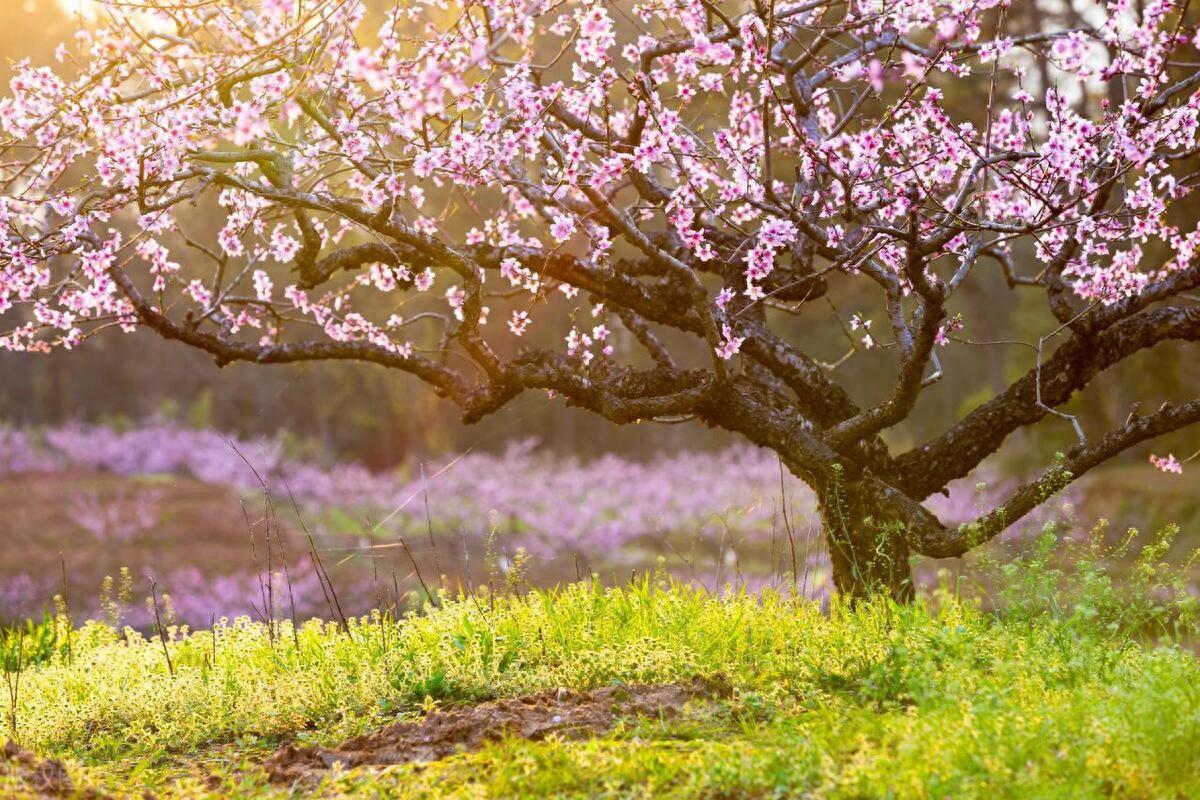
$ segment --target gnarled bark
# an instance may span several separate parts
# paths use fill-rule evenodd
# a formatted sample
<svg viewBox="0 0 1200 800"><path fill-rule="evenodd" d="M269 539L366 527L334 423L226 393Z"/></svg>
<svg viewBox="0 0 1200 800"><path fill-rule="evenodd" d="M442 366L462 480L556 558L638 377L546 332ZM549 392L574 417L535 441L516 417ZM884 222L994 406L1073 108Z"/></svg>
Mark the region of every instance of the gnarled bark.
<svg viewBox="0 0 1200 800"><path fill-rule="evenodd" d="M876 594L886 594L899 601L906 602L912 599L914 592L908 540L910 533L906 510L879 483L868 478L848 479L840 466L835 465L824 484L818 487L818 510L823 526L832 566L833 584L840 593L855 598Z"/></svg>

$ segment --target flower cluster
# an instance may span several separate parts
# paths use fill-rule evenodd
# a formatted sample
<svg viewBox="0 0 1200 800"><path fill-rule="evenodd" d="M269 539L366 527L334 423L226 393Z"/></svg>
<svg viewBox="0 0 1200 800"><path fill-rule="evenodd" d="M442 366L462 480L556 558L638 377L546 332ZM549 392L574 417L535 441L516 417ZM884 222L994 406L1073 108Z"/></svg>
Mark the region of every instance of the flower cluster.
<svg viewBox="0 0 1200 800"><path fill-rule="evenodd" d="M1151 454L1149 460L1151 464L1163 472L1167 473L1182 474L1182 465L1179 461L1172 453L1164 457Z"/></svg>
<svg viewBox="0 0 1200 800"><path fill-rule="evenodd" d="M0 338L6 349L34 351L77 344L89 330L116 322L126 329L184 301L192 322L229 346L240 332L261 347L277 346L292 331L320 330L331 340L408 360L416 348L408 328L377 319L369 293L389 295L444 279L453 317L482 329L487 308L477 308L489 268L545 301L544 283L572 283L545 267L554 254L571 249L590 268L608 271L615 241L623 240L661 268L740 261L751 301L769 296L775 275L804 261L803 242L841 271L909 285L904 256L910 236L932 236L931 256L963 254L968 237L934 234L949 221L971 219L1004 252L1009 234L1034 234L1040 259L1065 263L1064 277L1081 297L1106 303L1138 293L1157 277L1191 264L1197 232L1169 221L1169 210L1191 187L1176 178L1170 160L1196 149L1200 95L1168 90L1173 53L1184 45L1177 0L1157 0L1136 20L1123 1L1097 4L1091 28L982 39L985 18L1001 0L906 0L894 3L851 2L838 25L827 29L822 2L775 10L774 32L753 12L717 24L699 3L641 4L633 12L645 35L625 41L604 3L484 2L485 25L468 9L445 30L418 22L442 4L424 0L392 8L379 28L366 31L366 3L232 0L221 14L202 4L156 0L134 7L114 1L59 52L59 68L17 64L9 96L0 101L0 130L34 154L0 167L0 313L19 305L30 310ZM937 78L967 79L977 62L1011 93L993 98L986 127L950 112ZM798 42L811 31L857 43L819 58L792 89L780 30ZM216 192L222 223L213 243L192 241L186 202ZM319 256L365 229L396 243L321 270ZM456 241L444 241L454 213L436 210L458 194L482 222ZM1073 98L1127 85L1129 98L1089 117ZM857 91L886 97L884 116L844 117L842 110ZM1024 45L1056 69L1056 86L1031 87ZM1097 213L1107 182L1097 164L1128 187L1120 208ZM217 262L217 279L202 279L182 267L197 250ZM311 292L341 266L366 268L360 280ZM661 226L674 232L677 252L636 231ZM628 182L641 197L631 206L614 208L616 189ZM534 311L514 311L507 328L521 336ZM737 336L708 342L723 359L737 351ZM1146 256L1150 239L1176 253L1166 260Z"/></svg>

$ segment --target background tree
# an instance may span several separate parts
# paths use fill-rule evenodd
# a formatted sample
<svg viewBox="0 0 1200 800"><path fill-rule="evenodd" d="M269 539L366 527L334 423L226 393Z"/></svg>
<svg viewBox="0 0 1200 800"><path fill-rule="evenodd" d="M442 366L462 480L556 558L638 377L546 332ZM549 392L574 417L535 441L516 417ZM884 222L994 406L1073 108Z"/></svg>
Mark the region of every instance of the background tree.
<svg viewBox="0 0 1200 800"><path fill-rule="evenodd" d="M614 422L698 420L769 448L816 491L839 589L911 594L908 555L957 556L997 534L1079 475L1134 445L1200 421L1200 399L1148 409L1096 436L1060 407L1107 369L1164 341L1200 339L1196 211L1188 196L1195 179L1200 73L1192 59L1196 26L1187 2L1089 4L1072 25L995 0L810 0L791 4L482 2L395 4L377 21L355 0L112 3L57 52L60 69L20 65L0 111L4 131L0 310L16 322L0 340L11 351L73 348L103 329L145 327L228 362L362 361L417 375L475 422L530 390L546 391ZM1048 414L1074 430L1078 442L997 508L958 528L947 528L920 504ZM896 454L883 439L947 373L939 351L952 343L1027 349L1029 371L927 441ZM1035 294L1054 320L1034 341L983 343L958 332L972 320L956 303L970 285L984 285L988 305ZM837 378L865 350L885 353L891 367L848 387ZM566 346L519 348L529 330L556 329ZM637 358L615 344L619 328L644 351ZM849 340L845 356L827 352L831 331ZM221 225L213 237L198 233L213 218Z"/></svg>

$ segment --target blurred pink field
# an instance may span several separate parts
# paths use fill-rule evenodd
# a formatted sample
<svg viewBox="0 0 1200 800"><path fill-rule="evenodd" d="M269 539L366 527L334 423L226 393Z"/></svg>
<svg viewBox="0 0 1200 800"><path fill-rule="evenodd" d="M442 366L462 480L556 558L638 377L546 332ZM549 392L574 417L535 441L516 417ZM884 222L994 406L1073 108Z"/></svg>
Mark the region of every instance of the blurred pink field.
<svg viewBox="0 0 1200 800"><path fill-rule="evenodd" d="M126 430L80 424L39 431L0 430L0 536L7 543L0 561L0 608L5 616L34 613L60 592L65 561L70 599L80 614L96 614L101 578L129 567L135 596L147 595L151 577L171 596L179 618L200 625L215 616L262 613L261 575L267 572L264 522L273 507L278 522L271 531L286 556L298 614L329 614L290 496L311 533L349 612L392 601L443 575L448 586L477 584L503 575L525 550L524 580L545 585L595 571L608 580L664 564L676 574L714 586L731 581L752 588L768 583L790 584L794 546L797 582L805 593L824 593L827 564L818 540L811 491L781 470L774 454L748 447L712 453L682 452L641 463L611 455L588 461L558 457L524 441L498 453L472 452L386 472L373 472L350 462L322 464L291 456L282 439L243 439L154 421ZM961 483L929 504L947 522L969 519L982 499L994 499L1004 487ZM135 602L126 621L138 622L146 612ZM278 572L283 559L273 551L272 572ZM263 499L262 482L267 485L272 506ZM1030 520L1022 528L1040 527L1041 520Z"/></svg>

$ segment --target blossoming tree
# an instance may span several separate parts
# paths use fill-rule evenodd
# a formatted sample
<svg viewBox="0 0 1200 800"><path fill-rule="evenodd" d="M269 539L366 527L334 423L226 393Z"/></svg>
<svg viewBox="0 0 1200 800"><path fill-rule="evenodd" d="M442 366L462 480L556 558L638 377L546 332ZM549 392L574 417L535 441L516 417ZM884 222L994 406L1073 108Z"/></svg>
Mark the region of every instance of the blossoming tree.
<svg viewBox="0 0 1200 800"><path fill-rule="evenodd" d="M0 164L0 301L6 349L32 351L74 347L101 329L145 327L229 363L352 359L414 374L477 421L529 390L546 391L617 423L694 418L770 448L817 493L839 589L910 594L909 554L956 557L1005 529L1074 478L1134 445L1200 421L1200 399L1168 405L1091 435L1060 407L1108 367L1166 340L1200 340L1197 208L1193 202L1200 74L1193 54L1196 23L1181 0L1090 2L1078 25L1013 33L1008 0L649 0L633 3L592 0L404 0L371 14L359 0L101 0L53 69L21 64L0 109L4 154ZM1056 322L1030 349L1030 371L930 440L897 454L881 439L943 375L939 352L963 322L951 304L965 284L1002 273L1001 304L1035 291ZM1009 435L1052 414L1076 429L1077 445L968 526L946 527L921 502L995 453ZM832 292L875 293L884 314L840 319L857 347L884 347L896 365L878 402L856 400L803 334ZM520 348L538 326L560 326L561 348ZM968 81L977 103L950 103L945 96Z"/></svg>

